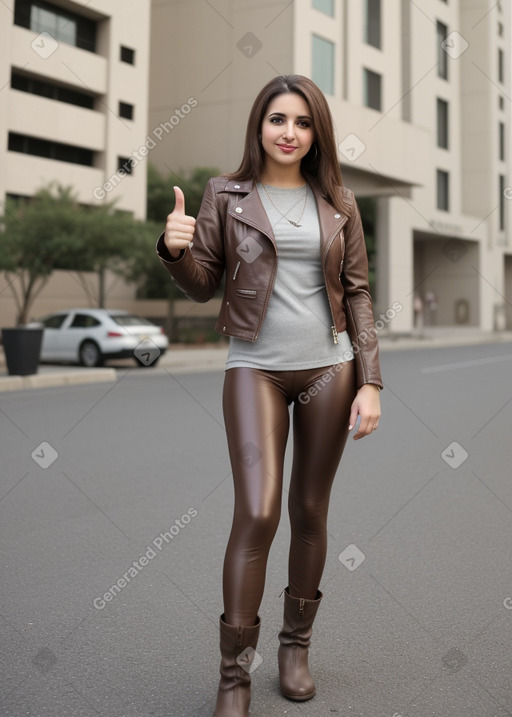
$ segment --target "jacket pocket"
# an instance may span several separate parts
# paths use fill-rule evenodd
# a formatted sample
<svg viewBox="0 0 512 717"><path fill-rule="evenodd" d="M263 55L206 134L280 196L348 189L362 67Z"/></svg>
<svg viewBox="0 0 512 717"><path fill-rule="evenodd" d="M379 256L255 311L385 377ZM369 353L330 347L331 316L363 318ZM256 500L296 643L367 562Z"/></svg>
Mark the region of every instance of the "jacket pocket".
<svg viewBox="0 0 512 717"><path fill-rule="evenodd" d="M256 290L236 289L235 290L235 294L243 298L249 298L253 299L256 298L257 294Z"/></svg>

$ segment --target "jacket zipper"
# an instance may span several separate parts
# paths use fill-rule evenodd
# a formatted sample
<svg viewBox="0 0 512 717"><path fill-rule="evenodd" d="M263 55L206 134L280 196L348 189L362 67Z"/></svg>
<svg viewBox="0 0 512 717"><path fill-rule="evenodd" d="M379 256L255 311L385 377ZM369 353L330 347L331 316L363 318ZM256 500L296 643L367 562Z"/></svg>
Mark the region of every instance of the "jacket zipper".
<svg viewBox="0 0 512 717"><path fill-rule="evenodd" d="M275 282L275 278L277 270L277 263L278 257L277 246L276 248L276 259L274 263L274 267L272 273L269 289L265 298L265 302L263 307L263 311L261 312L261 316L253 341L256 341L259 335L261 328L264 316L266 312L268 305L270 296Z"/></svg>
<svg viewBox="0 0 512 717"><path fill-rule="evenodd" d="M265 300L262 312L261 313L263 318L268 306L270 294L272 292L275 281L276 270L278 255L278 249L274 239L271 237L259 227L251 222L238 217L238 219L249 226L251 226L256 229L269 239L275 250L276 261L275 261L270 283ZM263 319L262 317L258 324L253 340L254 341L258 338ZM236 274L236 268L235 270L235 276Z"/></svg>
<svg viewBox="0 0 512 717"><path fill-rule="evenodd" d="M329 294L327 280L325 273L325 259L331 246L334 241L337 232L335 232L332 237L324 253L324 259L322 262L322 267L328 302L332 320L333 320L333 325L330 327L333 339L333 343L338 346L338 333L336 328L334 314L331 301Z"/></svg>

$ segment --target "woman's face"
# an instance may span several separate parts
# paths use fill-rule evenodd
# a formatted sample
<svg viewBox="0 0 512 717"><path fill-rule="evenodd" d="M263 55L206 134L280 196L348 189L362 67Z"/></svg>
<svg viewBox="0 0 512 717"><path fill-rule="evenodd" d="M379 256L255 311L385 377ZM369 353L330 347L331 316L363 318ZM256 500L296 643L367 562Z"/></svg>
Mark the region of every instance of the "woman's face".
<svg viewBox="0 0 512 717"><path fill-rule="evenodd" d="M269 104L262 121L261 130L262 144L266 153L265 162L282 166L294 167L309 151L314 141L314 133L313 122L308 104L298 93L288 92L277 96Z"/></svg>

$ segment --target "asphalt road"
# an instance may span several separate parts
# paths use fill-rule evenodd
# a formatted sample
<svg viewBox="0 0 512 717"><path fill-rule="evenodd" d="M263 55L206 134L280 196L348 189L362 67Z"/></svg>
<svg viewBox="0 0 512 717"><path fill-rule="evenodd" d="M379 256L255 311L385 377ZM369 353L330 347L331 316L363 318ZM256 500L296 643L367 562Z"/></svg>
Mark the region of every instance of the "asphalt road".
<svg viewBox="0 0 512 717"><path fill-rule="evenodd" d="M147 717L212 717L219 661L217 624L221 606L221 567L232 511L232 487L221 412L222 372L173 375L159 367L151 371L121 369L117 383L14 392L0 396L1 477L0 482L1 579L0 584L0 715L19 717ZM330 544L322 586L325 596L316 621L310 660L317 685L317 697L305 704L290 703L279 696L276 679L277 633L280 627L289 535L286 510L271 552L265 595L261 610L262 628L258 652L264 660L253 676L252 716L499 717L512 714L512 420L512 343L459 348L388 352L381 357L386 387L382 394L383 416L378 433L359 442L349 441L333 490L329 521Z"/></svg>

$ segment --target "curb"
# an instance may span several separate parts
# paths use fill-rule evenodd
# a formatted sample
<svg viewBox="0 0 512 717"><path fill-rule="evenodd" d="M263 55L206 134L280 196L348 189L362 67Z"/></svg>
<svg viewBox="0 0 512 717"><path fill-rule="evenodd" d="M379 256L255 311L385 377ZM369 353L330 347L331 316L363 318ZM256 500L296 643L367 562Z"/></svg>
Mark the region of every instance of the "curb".
<svg viewBox="0 0 512 717"><path fill-rule="evenodd" d="M92 371L78 371L66 373L60 373L38 374L27 376L9 376L0 378L0 392L31 389L35 388L39 389L43 388L79 384L87 384L100 382L117 381L117 376L116 369L99 369Z"/></svg>
<svg viewBox="0 0 512 717"><path fill-rule="evenodd" d="M470 346L495 344L500 345L512 342L512 333L508 332L501 334L480 334L464 336L447 336L443 337L431 335L431 336L398 338L388 337L379 338L379 349L381 353L387 351L412 350L438 348L452 348Z"/></svg>
<svg viewBox="0 0 512 717"><path fill-rule="evenodd" d="M76 370L37 374L29 376L0 376L0 393L9 391L96 383L101 382L116 381L118 376L116 368ZM512 331L499 334L484 332L474 334L437 336L433 335L398 337L383 336L378 340L381 353L393 351L427 349L475 345L512 343ZM178 374L217 371L224 371L228 346L211 349L180 349L167 352L160 365L153 370L157 373L162 370ZM0 351L0 366L2 363L2 356ZM140 369L144 372L149 369Z"/></svg>

